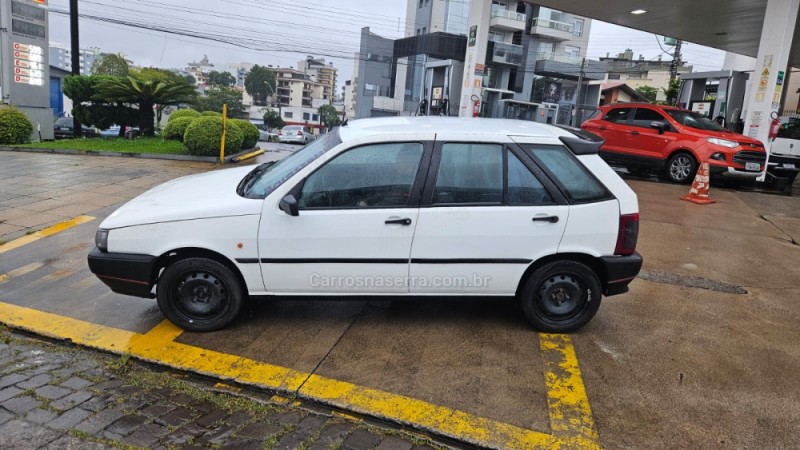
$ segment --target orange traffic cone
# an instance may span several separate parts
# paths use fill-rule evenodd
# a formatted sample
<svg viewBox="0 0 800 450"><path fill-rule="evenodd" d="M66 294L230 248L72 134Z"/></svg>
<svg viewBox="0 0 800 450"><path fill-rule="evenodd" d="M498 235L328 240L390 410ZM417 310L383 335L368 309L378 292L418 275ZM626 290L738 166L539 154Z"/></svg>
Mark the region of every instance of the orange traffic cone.
<svg viewBox="0 0 800 450"><path fill-rule="evenodd" d="M680 198L680 199L699 204L708 204L715 203L715 201L709 198L710 178L710 170L708 162L703 162L699 168L694 179L693 183L688 195Z"/></svg>

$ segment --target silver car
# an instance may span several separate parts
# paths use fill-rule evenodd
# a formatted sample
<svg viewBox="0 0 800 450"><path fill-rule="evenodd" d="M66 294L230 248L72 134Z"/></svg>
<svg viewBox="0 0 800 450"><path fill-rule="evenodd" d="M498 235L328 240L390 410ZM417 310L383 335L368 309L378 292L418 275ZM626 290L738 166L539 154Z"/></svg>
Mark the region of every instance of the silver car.
<svg viewBox="0 0 800 450"><path fill-rule="evenodd" d="M283 128L278 132L279 142L282 143L296 143L305 145L314 140L315 140L315 136L313 135L308 127L296 125L290 125Z"/></svg>

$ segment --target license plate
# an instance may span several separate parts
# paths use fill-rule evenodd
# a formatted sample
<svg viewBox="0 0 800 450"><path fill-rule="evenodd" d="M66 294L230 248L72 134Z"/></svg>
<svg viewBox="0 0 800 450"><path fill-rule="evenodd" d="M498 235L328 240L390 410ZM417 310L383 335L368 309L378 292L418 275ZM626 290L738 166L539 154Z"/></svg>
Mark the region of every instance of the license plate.
<svg viewBox="0 0 800 450"><path fill-rule="evenodd" d="M68 131L71 129L68 127L60 127L60 130L63 131Z"/></svg>
<svg viewBox="0 0 800 450"><path fill-rule="evenodd" d="M751 171L759 171L762 169L761 168L760 164L752 162L747 162L745 165L746 170Z"/></svg>
<svg viewBox="0 0 800 450"><path fill-rule="evenodd" d="M795 169L796 167L797 166L793 163L784 163L783 166L785 168L791 169Z"/></svg>

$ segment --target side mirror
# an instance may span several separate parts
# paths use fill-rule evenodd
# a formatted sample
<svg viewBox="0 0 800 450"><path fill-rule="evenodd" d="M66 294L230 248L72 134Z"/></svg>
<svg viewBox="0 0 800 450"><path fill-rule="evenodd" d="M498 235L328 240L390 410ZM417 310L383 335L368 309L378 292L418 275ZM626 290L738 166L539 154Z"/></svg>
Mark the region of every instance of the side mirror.
<svg viewBox="0 0 800 450"><path fill-rule="evenodd" d="M299 216L299 211L297 199L292 194L288 194L281 200L279 204L279 208L287 214L291 216Z"/></svg>
<svg viewBox="0 0 800 450"><path fill-rule="evenodd" d="M659 134L663 134L665 132L666 126L667 126L665 122L661 121L652 121L650 127L658 130Z"/></svg>

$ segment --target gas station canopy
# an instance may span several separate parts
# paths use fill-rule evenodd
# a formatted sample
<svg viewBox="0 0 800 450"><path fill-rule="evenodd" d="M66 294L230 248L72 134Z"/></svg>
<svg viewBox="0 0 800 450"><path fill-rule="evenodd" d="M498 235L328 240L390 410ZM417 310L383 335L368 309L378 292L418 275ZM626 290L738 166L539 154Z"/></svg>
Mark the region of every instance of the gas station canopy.
<svg viewBox="0 0 800 450"><path fill-rule="evenodd" d="M759 45L768 0L618 0L608 1L586 0L536 0L535 3L559 10L643 31L650 32L752 57L757 57ZM795 31L792 48L789 57L789 66L800 67L800 26ZM630 13L638 10L647 11L640 14Z"/></svg>

